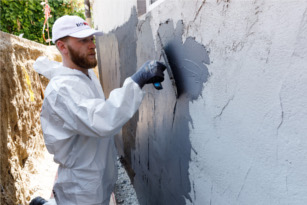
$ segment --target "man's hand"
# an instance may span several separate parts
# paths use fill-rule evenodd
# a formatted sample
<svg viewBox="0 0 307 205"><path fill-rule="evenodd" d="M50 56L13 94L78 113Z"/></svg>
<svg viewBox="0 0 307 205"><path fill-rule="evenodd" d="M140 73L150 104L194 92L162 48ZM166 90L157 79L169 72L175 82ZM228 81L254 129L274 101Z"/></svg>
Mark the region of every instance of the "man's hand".
<svg viewBox="0 0 307 205"><path fill-rule="evenodd" d="M161 82L164 80L164 76L163 72L166 68L166 66L161 62L153 60L154 61L148 61L142 65L140 69L133 75L131 77L140 87L141 88L146 84L148 84L156 82Z"/></svg>

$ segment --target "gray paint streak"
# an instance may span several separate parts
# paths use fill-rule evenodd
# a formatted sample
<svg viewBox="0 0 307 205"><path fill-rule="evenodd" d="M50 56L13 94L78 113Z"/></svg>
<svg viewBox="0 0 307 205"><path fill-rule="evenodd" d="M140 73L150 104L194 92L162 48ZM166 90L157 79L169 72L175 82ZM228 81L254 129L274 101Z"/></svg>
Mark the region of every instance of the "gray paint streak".
<svg viewBox="0 0 307 205"><path fill-rule="evenodd" d="M135 172L134 183L140 204L185 204L185 198L191 200L189 194L191 190L188 171L191 152L191 145L189 137L189 123L193 124L189 112L189 102L198 98L208 77L208 71L205 65L209 60L205 47L196 42L193 38L189 38L182 44L183 23L179 21L175 29L171 20L160 26L158 30L174 73L180 95L178 99L174 95L170 80L166 76L162 91L156 91L151 84L144 87L147 92L139 112L123 127L122 136L124 147L125 158ZM160 58L161 49L157 41L158 47L155 51L153 33L150 25L151 17L149 16L143 21L138 22L137 15L134 8L131 17L127 23L106 35L98 38L101 73L106 75L102 75L103 87L110 89L122 84L124 79L132 74L147 60Z"/></svg>

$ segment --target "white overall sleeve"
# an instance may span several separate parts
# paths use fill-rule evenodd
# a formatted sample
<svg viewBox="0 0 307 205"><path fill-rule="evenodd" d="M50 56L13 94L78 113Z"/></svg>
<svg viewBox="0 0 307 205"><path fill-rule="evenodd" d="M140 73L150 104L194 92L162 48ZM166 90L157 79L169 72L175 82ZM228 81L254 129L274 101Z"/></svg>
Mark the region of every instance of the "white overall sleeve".
<svg viewBox="0 0 307 205"><path fill-rule="evenodd" d="M123 87L113 90L107 100L95 97L91 88L84 83L76 82L72 80L63 82L57 84L56 82L51 84L53 88L45 97L45 99L41 115L42 121L49 122L48 118L53 117L58 118L57 125L51 126L51 129L62 126L60 130L64 130L72 134L77 134L90 137L105 137L112 136L119 132L121 128L135 113L139 107L143 98L144 93L136 83L131 78L127 78L124 83ZM50 126L47 122L44 126ZM70 136L63 136L64 138Z"/></svg>

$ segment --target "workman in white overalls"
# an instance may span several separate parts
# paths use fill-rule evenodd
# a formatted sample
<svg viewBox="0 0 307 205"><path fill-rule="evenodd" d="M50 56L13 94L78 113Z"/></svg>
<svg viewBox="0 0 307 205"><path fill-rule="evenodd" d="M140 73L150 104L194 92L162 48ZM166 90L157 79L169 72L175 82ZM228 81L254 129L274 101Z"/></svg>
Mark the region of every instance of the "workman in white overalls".
<svg viewBox="0 0 307 205"><path fill-rule="evenodd" d="M112 91L108 99L105 98L102 88L97 78L92 70L97 64L94 41L94 35L103 35L99 31L91 29L82 18L75 16L63 16L54 23L52 35L52 40L62 55L63 63L48 60L46 57L39 57L34 65L34 69L39 73L50 79L49 83L46 89L41 115L41 122L45 143L49 152L54 155L54 161L59 164L58 177L53 187L54 199L46 201L39 197L31 201L31 205L47 204L68 205L108 205L117 177L116 156L117 156L113 136L118 133L124 124L135 114L141 103L144 93L141 89L144 85L155 81L162 82L164 78L163 72L165 68L164 64L156 61L148 61L133 75L126 79L122 87Z"/></svg>

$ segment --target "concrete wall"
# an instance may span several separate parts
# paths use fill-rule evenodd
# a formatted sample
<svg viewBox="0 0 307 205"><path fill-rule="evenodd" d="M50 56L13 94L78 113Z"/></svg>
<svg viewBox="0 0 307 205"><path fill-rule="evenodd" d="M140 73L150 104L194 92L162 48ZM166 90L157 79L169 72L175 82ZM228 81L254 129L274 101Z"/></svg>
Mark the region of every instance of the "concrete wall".
<svg viewBox="0 0 307 205"><path fill-rule="evenodd" d="M170 81L166 78L163 91L156 91L150 84L144 88L147 92L139 111L124 128L119 139L120 151L131 165L134 173L134 185L141 204L254 204L307 204L307 125L307 94L307 2L299 0L288 1L240 0L196 0L160 1L160 4L145 15L138 17L137 1L114 1L103 0L95 1L94 12L95 26L107 34L97 40L100 62L101 80L107 93L114 88L120 86L125 78L133 73L148 59L161 59L161 46L157 36L159 32L178 84L179 98L175 97Z"/></svg>
<svg viewBox="0 0 307 205"><path fill-rule="evenodd" d="M30 179L38 172L37 161L42 155L44 148L44 144L39 117L44 95L44 90L49 80L39 75L34 71L33 66L34 61L41 55L45 55L54 60L61 61L61 56L54 47L50 47L11 35L0 31L0 97L1 101L0 108L1 123L0 132L0 175L1 195L0 204L6 205L19 204L28 204L34 194L36 194L40 186L34 186ZM43 179L34 178L35 182L43 184Z"/></svg>

